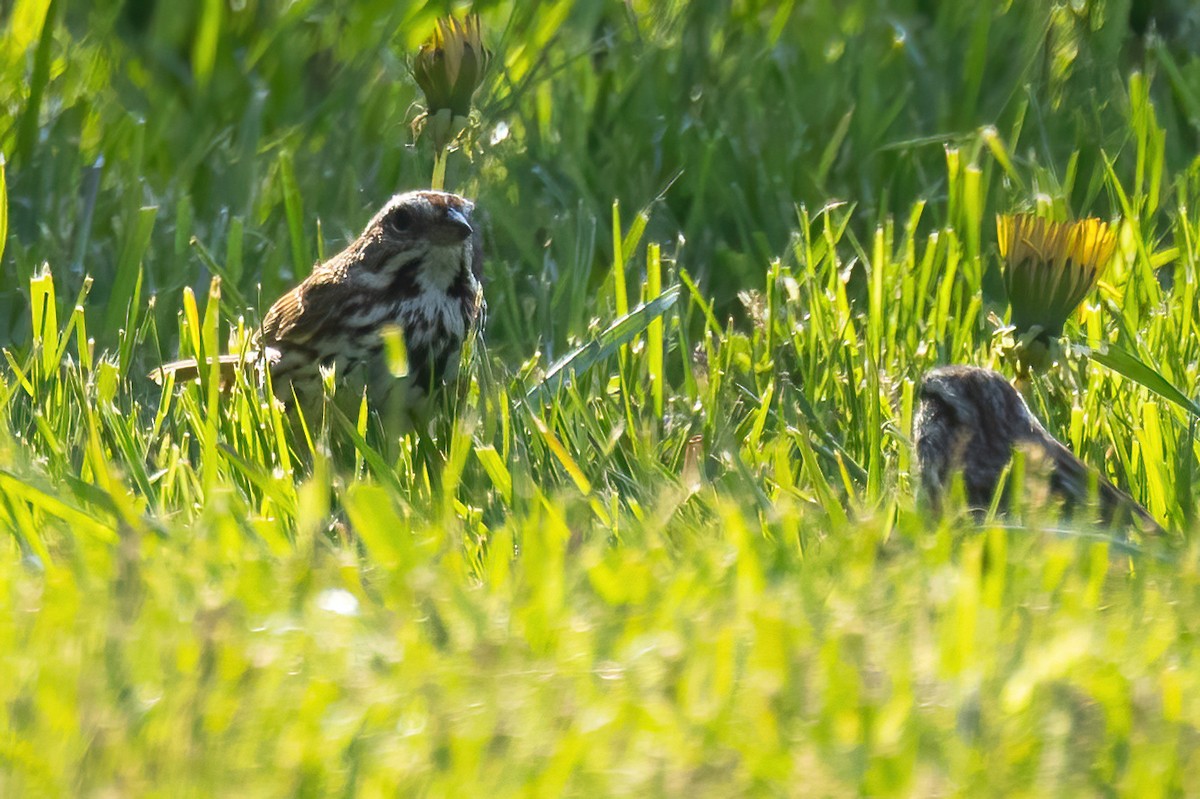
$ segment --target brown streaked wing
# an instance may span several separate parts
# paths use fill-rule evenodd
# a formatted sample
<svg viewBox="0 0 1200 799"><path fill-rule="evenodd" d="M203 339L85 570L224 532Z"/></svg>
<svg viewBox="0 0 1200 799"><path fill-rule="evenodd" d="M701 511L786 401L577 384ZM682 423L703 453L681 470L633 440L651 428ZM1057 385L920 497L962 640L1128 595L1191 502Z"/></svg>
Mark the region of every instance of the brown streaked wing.
<svg viewBox="0 0 1200 799"><path fill-rule="evenodd" d="M268 344L284 342L302 343L323 334L330 321L335 322L345 306L345 298L355 291L342 276L325 273L315 273L277 300L270 308L263 322L261 339Z"/></svg>

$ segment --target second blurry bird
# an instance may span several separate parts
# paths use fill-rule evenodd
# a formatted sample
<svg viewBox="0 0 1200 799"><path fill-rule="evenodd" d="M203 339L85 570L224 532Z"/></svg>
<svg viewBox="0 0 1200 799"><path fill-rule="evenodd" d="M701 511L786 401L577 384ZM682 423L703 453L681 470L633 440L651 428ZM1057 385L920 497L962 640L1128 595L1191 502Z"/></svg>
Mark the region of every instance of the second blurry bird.
<svg viewBox="0 0 1200 799"><path fill-rule="evenodd" d="M955 475L960 473L968 504L975 509L988 508L1017 448L1049 468L1048 489L1071 510L1088 502L1092 480L1104 519L1110 522L1133 521L1144 531L1163 532L1155 520L1141 505L1093 471L1043 428L1014 387L999 373L987 369L965 366L950 366L934 369L925 375L920 388L920 401L913 428L918 470L924 492L936 504L940 502Z"/></svg>

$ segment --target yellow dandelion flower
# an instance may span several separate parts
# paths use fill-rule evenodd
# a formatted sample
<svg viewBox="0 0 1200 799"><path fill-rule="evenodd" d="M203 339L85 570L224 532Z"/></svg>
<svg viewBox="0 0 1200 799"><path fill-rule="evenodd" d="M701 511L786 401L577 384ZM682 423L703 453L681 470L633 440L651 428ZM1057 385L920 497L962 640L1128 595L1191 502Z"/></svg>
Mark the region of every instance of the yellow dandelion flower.
<svg viewBox="0 0 1200 799"><path fill-rule="evenodd" d="M1036 330L1036 338L1044 341L1061 335L1065 321L1096 285L1115 252L1117 235L1109 224L1095 217L1072 222L1054 222L1028 214L1005 215L997 216L997 229L1004 281L1012 310L1011 323L1020 334Z"/></svg>
<svg viewBox="0 0 1200 799"><path fill-rule="evenodd" d="M425 97L427 118L434 119L443 116L453 121L465 120L469 115L474 94L482 82L490 59L490 53L483 45L481 27L478 16L470 14L464 21L449 17L440 19L432 36L421 47L412 64L413 76Z"/></svg>

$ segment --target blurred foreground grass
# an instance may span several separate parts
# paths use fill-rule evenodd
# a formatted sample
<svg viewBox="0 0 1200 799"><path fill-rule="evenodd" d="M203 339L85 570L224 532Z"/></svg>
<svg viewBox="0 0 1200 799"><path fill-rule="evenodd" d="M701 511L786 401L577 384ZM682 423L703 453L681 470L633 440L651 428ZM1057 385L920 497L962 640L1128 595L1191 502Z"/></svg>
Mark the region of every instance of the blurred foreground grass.
<svg viewBox="0 0 1200 799"><path fill-rule="evenodd" d="M1200 71L1185 3L726 3L720 11L685 3L476 3L497 52L472 159L454 155L447 181L487 210L489 329L463 392L424 436L387 442L353 423L315 428L317 456L297 456L284 417L252 386L193 385L164 394L142 376L175 352L218 351L322 254L337 250L387 195L428 181L429 152L409 145L415 93L404 62L444 8L396 3L71 3L19 0L0 10L0 149L6 158L0 287L0 526L0 795L458 795L508 795L1185 794L1194 790L1200 688L1191 635L1200 613L1193 422L1181 409L1093 362L1071 361L1037 383L1037 411L1050 430L1138 498L1174 532L1168 541L1119 542L1102 530L1018 515L983 525L928 519L911 496L909 433L920 373L947 361L1003 366L993 339L1005 310L995 258L993 213L1022 207L1119 218L1120 256L1067 334L1130 352L1197 397Z"/></svg>

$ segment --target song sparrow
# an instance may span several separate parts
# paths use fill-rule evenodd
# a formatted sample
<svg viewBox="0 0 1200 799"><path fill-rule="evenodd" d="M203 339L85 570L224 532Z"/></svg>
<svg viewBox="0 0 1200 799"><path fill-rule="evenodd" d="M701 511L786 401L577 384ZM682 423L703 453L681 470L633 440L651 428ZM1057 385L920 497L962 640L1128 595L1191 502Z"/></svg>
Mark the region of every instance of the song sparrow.
<svg viewBox="0 0 1200 799"><path fill-rule="evenodd" d="M954 474L961 473L968 503L976 509L989 507L1002 474L1012 458L1014 448L1023 448L1049 466L1049 490L1060 498L1069 509L1088 501L1091 470L1041 426L1015 388L1000 373L976 367L948 366L931 370L923 379L914 427L917 467L923 489L934 503L938 505ZM1162 532L1160 527L1142 506L1096 473L1097 493L1105 521L1125 521L1131 514L1144 530Z"/></svg>
<svg viewBox="0 0 1200 799"><path fill-rule="evenodd" d="M254 351L246 356L222 356L222 370L228 373L242 364L255 362L269 368L275 394L289 406L294 398L308 411L321 396L321 368L334 367L338 386L352 385L356 393L365 387L372 402L379 404L396 389L403 390L399 404L409 410L437 385L455 376L464 339L480 321L484 310L481 279L482 255L480 235L472 220L473 203L457 195L439 191L415 191L396 195L378 212L358 238L336 256L316 265L310 275L271 306L257 335ZM408 376L397 383L384 363L382 331L388 324L400 327L407 350ZM194 359L165 365L150 375L160 382L170 372L178 379L194 379L200 370Z"/></svg>

